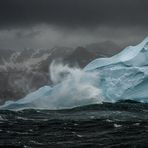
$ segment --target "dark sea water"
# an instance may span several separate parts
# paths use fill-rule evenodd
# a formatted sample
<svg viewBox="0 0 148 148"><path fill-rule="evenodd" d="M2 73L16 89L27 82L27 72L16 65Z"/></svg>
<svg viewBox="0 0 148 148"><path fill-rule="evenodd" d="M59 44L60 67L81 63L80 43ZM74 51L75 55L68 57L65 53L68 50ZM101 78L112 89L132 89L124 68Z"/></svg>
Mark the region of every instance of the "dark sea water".
<svg viewBox="0 0 148 148"><path fill-rule="evenodd" d="M98 105L91 105L64 110L29 110L17 111L0 110L0 147L12 147L33 148L31 147L40 148L47 147L51 148L54 147L58 148L85 147L91 148L95 147L106 148L139 148L148 147L148 104L126 101L128 102L109 103L105 103Z"/></svg>

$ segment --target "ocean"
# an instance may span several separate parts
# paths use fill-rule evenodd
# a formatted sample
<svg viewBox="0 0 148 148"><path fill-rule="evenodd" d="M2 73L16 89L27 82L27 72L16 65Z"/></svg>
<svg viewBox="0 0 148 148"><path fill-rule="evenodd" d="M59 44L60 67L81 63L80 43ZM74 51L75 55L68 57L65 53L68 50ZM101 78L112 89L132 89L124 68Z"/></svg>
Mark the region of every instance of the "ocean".
<svg viewBox="0 0 148 148"><path fill-rule="evenodd" d="M94 147L101 148L148 148L148 104L127 100L129 101L121 101L114 103L92 104L94 105L81 106L74 108L70 109L58 110L37 110L29 109L17 111L4 110L0 110L0 147L28 148L41 148L45 147L54 148L73 148L81 147L96 148Z"/></svg>

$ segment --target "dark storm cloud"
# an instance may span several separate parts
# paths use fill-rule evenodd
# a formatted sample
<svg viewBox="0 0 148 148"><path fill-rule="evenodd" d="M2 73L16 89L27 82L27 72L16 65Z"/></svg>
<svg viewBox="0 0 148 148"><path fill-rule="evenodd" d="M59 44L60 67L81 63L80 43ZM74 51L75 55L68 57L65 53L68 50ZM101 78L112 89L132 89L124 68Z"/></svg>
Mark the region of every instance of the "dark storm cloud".
<svg viewBox="0 0 148 148"><path fill-rule="evenodd" d="M112 26L128 26L133 25L140 26L144 26L148 25L148 16L147 18L148 10L147 8L148 4L148 0L0 0L0 28L7 27L22 27L26 26L39 24L43 23L53 25L69 27L93 27L101 25Z"/></svg>
<svg viewBox="0 0 148 148"><path fill-rule="evenodd" d="M0 48L27 48L25 47L34 48L51 48L55 46L66 46L75 47L95 42L100 42L108 40L112 41L117 44L126 46L136 44L147 36L148 24L148 16L147 18L148 10L147 8L148 4L148 0L0 0Z"/></svg>

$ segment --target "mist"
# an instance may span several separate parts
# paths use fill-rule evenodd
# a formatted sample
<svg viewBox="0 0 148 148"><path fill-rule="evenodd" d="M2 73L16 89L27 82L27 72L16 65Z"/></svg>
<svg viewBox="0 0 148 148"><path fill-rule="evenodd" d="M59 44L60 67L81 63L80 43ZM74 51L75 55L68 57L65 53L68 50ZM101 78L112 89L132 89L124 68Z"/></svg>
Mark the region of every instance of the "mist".
<svg viewBox="0 0 148 148"><path fill-rule="evenodd" d="M79 46L85 46L92 43L97 43L107 41L111 41L118 45L122 47L131 44L135 44L147 36L147 33L144 28L137 27L125 28L126 27L120 28L105 26L101 26L94 29L86 28L79 28L67 29L60 27L51 26L51 25L42 24L42 25L33 26L29 28L21 28L9 29L0 30L0 48L13 49L18 49L18 50L22 49L31 48L50 49L57 46L71 47L75 48Z"/></svg>

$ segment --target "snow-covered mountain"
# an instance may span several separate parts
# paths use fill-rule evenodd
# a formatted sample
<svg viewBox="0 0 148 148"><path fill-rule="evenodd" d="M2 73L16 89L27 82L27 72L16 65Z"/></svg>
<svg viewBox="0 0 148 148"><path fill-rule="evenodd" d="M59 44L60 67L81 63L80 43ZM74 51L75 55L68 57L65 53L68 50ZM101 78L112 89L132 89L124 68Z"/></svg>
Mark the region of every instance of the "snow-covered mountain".
<svg viewBox="0 0 148 148"><path fill-rule="evenodd" d="M102 48L104 43L100 43L102 44L95 44L95 50L94 50L92 45L85 47L87 48L81 47L79 47L75 49L67 47L57 47L50 49L27 49L21 50L15 49L17 50L5 49L0 49L0 98L1 102L6 99L16 99L22 97L28 93L33 91L46 84L51 83L49 73L49 66L52 61L56 59L62 59L62 62L74 66L78 66L83 67L89 63L89 62L98 57L107 56L111 56L112 51L114 52L116 48L117 45L109 46L106 49ZM102 54L103 50L105 52ZM118 52L118 50L115 51Z"/></svg>
<svg viewBox="0 0 148 148"><path fill-rule="evenodd" d="M4 99L18 98L24 95L29 92L34 90L50 82L49 78L48 69L49 65L53 59L62 58L62 59L67 56L71 53L73 49L68 48L64 47L56 47L58 48L48 49L34 49L14 50L6 49L0 50L0 96L1 100Z"/></svg>

